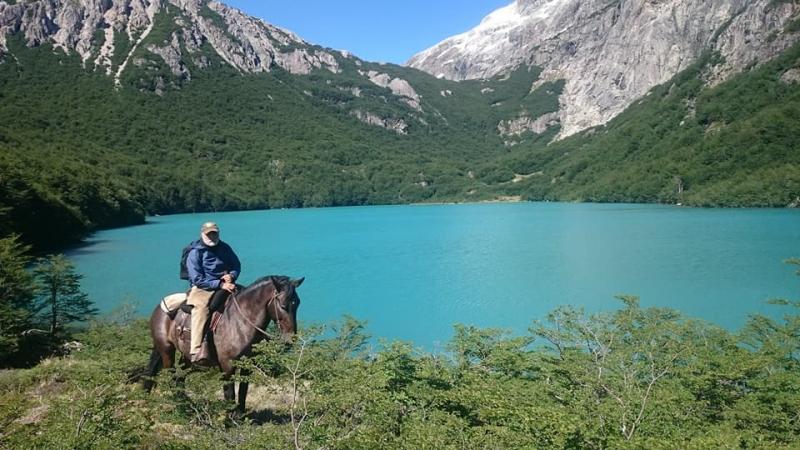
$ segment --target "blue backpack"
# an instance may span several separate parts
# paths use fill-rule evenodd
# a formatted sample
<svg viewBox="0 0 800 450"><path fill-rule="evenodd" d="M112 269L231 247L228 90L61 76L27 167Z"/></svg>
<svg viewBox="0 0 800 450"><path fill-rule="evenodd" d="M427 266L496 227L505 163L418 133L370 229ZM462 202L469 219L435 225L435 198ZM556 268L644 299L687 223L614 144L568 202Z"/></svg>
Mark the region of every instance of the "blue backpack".
<svg viewBox="0 0 800 450"><path fill-rule="evenodd" d="M180 261L180 266L179 273L180 279L185 280L189 280L188 268L186 263L189 253L192 249L193 243L190 244L183 248Z"/></svg>

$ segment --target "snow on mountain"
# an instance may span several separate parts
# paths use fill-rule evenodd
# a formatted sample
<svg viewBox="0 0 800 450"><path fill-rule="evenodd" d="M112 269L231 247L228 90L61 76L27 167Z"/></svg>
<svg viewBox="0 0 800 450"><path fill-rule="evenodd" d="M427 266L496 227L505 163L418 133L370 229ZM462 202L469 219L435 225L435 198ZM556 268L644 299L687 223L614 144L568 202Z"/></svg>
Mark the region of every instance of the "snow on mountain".
<svg viewBox="0 0 800 450"><path fill-rule="evenodd" d="M770 59L798 41L798 33L788 26L800 16L800 3L768 0L560 0L518 0L490 14L474 29L450 38L412 57L407 65L447 79L457 80L486 78L508 72L522 65L543 67L542 81L566 80L559 115L563 137L608 121L655 86L668 80L695 61L706 50L716 51L725 59L706 76L709 84L717 83L742 70Z"/></svg>

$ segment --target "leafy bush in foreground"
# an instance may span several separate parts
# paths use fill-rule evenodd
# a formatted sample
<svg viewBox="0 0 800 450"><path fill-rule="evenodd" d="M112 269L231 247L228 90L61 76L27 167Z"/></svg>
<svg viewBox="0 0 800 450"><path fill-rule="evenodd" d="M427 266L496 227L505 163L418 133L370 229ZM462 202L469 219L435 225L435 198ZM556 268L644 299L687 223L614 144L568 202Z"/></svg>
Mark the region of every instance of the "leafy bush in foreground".
<svg viewBox="0 0 800 450"><path fill-rule="evenodd" d="M621 297L624 306L616 312L588 315L572 307L559 308L520 337L502 331L458 325L446 354L422 352L403 342L388 342L373 350L363 324L349 317L327 328L311 326L290 349L277 342L262 342L240 366L250 370L251 392L247 415L239 418L221 398L221 379L216 371L181 373L186 383L176 382L174 370L161 373L155 390L147 395L130 377L146 360L150 343L145 321L97 323L79 338L83 349L67 357L47 359L33 369L0 372L0 425L6 445L16 448L296 448L363 449L432 448L795 448L800 435L797 417L800 400L800 317L794 309L780 321L757 315L736 335L704 322L687 319L669 308L642 308L635 297ZM783 300L782 307L798 308L800 303Z"/></svg>

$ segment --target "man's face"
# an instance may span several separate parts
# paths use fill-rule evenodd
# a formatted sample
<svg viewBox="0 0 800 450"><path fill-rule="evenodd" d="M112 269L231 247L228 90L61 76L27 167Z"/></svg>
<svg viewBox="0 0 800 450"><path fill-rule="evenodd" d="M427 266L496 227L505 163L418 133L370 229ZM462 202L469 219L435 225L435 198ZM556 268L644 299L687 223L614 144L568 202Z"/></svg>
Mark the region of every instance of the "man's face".
<svg viewBox="0 0 800 450"><path fill-rule="evenodd" d="M209 241L215 244L219 242L219 233L215 231L210 231L206 233L205 234L205 235Z"/></svg>

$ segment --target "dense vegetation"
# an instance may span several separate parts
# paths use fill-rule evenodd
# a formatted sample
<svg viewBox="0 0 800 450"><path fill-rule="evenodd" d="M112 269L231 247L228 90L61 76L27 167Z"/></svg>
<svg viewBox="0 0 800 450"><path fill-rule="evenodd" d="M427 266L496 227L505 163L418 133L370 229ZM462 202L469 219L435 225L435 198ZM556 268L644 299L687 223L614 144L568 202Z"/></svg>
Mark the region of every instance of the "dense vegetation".
<svg viewBox="0 0 800 450"><path fill-rule="evenodd" d="M669 309L640 307L635 297L622 297L623 305L619 311L590 316L569 306L553 311L543 323L533 323L528 334L514 337L500 330L457 326L447 354L429 354L399 342L386 343L377 351L371 350L363 324L349 318L326 329L309 326L290 349L277 342L263 342L243 365L253 371L250 401L245 417L236 416L222 399L220 375L213 371L189 373L185 384L177 384L169 370L158 377L157 389L149 395L132 381L147 358L150 343L144 323L120 315L97 322L77 338L80 343L69 356L49 358L32 369L0 372L0 421L5 445L17 448L323 448L335 449L504 448L686 448L795 448L800 438L800 364L800 302L776 301L789 311L781 321L755 315L741 331L735 334L703 322L688 319Z"/></svg>
<svg viewBox="0 0 800 450"><path fill-rule="evenodd" d="M62 255L49 255L32 262L29 253L30 247L21 243L16 235L0 239L0 367L19 366L37 362L43 355L52 354L74 331L74 325L88 320L97 313L87 295L82 292L80 285L81 275L77 274L72 263Z"/></svg>
<svg viewBox="0 0 800 450"><path fill-rule="evenodd" d="M111 77L84 69L77 58L41 48L30 50L13 38L8 42L16 61L0 64L0 131L2 204L6 212L4 226L40 248L51 248L95 228L143 221L144 213L159 214L189 211L398 203L464 199L466 191L474 199L494 198L495 192L480 180L482 164L503 149L499 137L483 129L493 121L451 108L452 127L444 129L422 124L440 120L432 108L421 118L401 102L386 103L390 93L359 76L324 73L298 78L278 69L267 75L242 76L208 54L215 69L197 72L190 82L177 83L160 96L149 90L162 79L164 67L144 66L127 71L123 88L116 92ZM406 136L359 122L349 112L359 108L406 120L410 127ZM446 83L458 92L477 93L476 99L483 101L478 90ZM48 229L43 217L64 223L59 230ZM342 85L361 89L359 98L339 90ZM432 105L444 100L436 90ZM382 72L400 69L375 65ZM419 73L429 83L438 83L432 77ZM336 81L332 88L324 81ZM351 102L342 110L342 101Z"/></svg>
<svg viewBox="0 0 800 450"><path fill-rule="evenodd" d="M104 71L50 46L27 49L18 35L8 37L9 54L0 57L0 236L16 233L38 251L62 247L96 228L142 223L145 215L195 211L445 201L479 201L511 196L532 200L677 203L708 206L783 206L800 203L800 155L797 122L800 117L800 83L783 74L798 67L799 45L774 60L709 89L705 80L717 58L710 53L665 85L659 86L608 124L553 143L559 125L539 135L500 136L497 124L526 114L533 118L557 110L564 80L536 84L539 68L522 68L499 78L456 83L400 66L376 64L338 56L339 74L321 70L297 77L276 67L269 73L246 76L231 68L205 43L203 70L190 58L183 61L191 76L175 76L163 61L146 50L147 45L161 45L170 38L182 11L168 5L160 12L152 32L134 55L136 63L124 72L120 89ZM407 80L420 95L420 111L358 73L372 70ZM353 115L360 110L406 124L405 135L362 123ZM214 11L203 12L213 20Z"/></svg>
<svg viewBox="0 0 800 450"><path fill-rule="evenodd" d="M800 83L781 78L790 69L797 68L800 61L800 46L795 46L776 59L739 75L713 88L707 88L704 81L709 67L716 62L714 55L708 54L670 82L655 88L646 96L606 125L545 147L532 147L527 153L510 155L503 164L518 173L542 173L517 184L514 191L533 199L619 202L623 201L677 203L707 206L767 206L784 207L800 199L800 89Z"/></svg>

